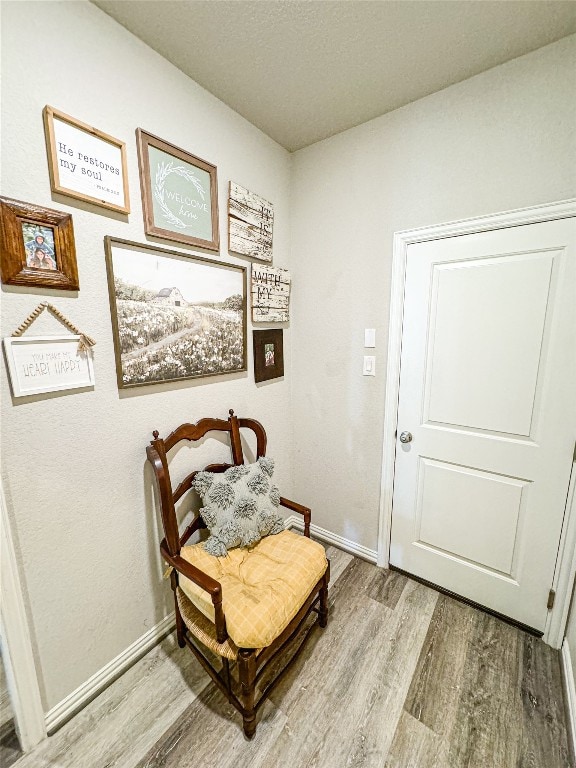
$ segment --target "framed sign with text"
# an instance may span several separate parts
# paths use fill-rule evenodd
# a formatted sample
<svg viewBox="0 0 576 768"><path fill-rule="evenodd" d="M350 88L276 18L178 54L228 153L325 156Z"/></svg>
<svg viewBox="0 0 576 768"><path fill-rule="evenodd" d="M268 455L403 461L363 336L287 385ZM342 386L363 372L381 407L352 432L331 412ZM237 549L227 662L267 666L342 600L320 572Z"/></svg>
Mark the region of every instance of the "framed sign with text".
<svg viewBox="0 0 576 768"><path fill-rule="evenodd" d="M79 351L79 343L81 335L67 335L57 336L40 336L8 337L4 339L5 354L14 398L57 391L90 387L94 386L94 373L92 352L88 350Z"/></svg>
<svg viewBox="0 0 576 768"><path fill-rule="evenodd" d="M125 214L130 212L125 143L93 127L79 121L47 105L43 111L51 187L52 191L78 199Z"/></svg>
<svg viewBox="0 0 576 768"><path fill-rule="evenodd" d="M215 166L138 128L136 132L145 229L146 234L214 251L219 251L218 201L217 170Z"/></svg>

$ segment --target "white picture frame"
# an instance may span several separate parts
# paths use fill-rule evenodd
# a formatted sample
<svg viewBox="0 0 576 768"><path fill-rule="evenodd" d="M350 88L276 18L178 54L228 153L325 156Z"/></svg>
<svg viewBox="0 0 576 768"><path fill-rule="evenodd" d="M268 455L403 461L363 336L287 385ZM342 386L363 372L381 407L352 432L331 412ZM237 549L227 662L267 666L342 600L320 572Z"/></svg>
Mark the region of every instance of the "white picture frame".
<svg viewBox="0 0 576 768"><path fill-rule="evenodd" d="M64 335L9 337L4 338L4 346L12 392L15 398L52 392L93 387L95 383L93 357L91 350L79 352L78 347L80 335Z"/></svg>
<svg viewBox="0 0 576 768"><path fill-rule="evenodd" d="M50 179L52 191L125 214L130 212L126 149L125 143L46 104L43 113Z"/></svg>

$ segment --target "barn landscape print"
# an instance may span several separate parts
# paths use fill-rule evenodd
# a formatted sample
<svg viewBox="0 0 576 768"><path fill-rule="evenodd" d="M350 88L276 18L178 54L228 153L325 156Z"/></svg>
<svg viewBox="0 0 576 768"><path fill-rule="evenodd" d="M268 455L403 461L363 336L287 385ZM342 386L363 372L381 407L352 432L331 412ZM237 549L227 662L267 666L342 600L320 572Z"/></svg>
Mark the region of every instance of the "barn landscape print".
<svg viewBox="0 0 576 768"><path fill-rule="evenodd" d="M245 339L246 331L246 293L244 268L191 257L173 252L109 239L107 246L111 307L113 320L119 387L126 387L241 371L246 369Z"/></svg>

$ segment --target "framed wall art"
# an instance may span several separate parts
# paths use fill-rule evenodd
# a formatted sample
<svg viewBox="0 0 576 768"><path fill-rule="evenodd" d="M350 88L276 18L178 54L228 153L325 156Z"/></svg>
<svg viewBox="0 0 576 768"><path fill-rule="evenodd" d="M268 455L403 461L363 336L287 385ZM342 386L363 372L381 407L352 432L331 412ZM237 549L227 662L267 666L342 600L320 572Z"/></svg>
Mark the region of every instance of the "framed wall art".
<svg viewBox="0 0 576 768"><path fill-rule="evenodd" d="M126 214L130 212L128 181L125 143L105 133L47 105L43 112L51 187L52 191L91 203L112 210Z"/></svg>
<svg viewBox="0 0 576 768"><path fill-rule="evenodd" d="M122 388L245 371L247 367L246 342L246 268L156 247L107 237L105 241L111 311L115 345L118 386Z"/></svg>
<svg viewBox="0 0 576 768"><path fill-rule="evenodd" d="M0 261L2 282L6 284L70 290L79 290L79 284L72 218L70 214L7 198L0 197Z"/></svg>
<svg viewBox="0 0 576 768"><path fill-rule="evenodd" d="M253 258L268 262L272 262L273 222L274 216L273 205L261 197L230 180L229 187L228 219L229 229L229 251Z"/></svg>
<svg viewBox="0 0 576 768"><path fill-rule="evenodd" d="M215 251L219 250L217 170L215 166L142 130L136 129L145 230L147 234Z"/></svg>
<svg viewBox="0 0 576 768"><path fill-rule="evenodd" d="M5 352L12 390L14 397L20 397L56 391L93 387L95 382L94 377L93 357L90 349L79 350L80 335L62 335L58 336L43 336L5 337L4 342Z"/></svg>
<svg viewBox="0 0 576 768"><path fill-rule="evenodd" d="M261 265L252 264L251 279L252 309L252 322L287 322L289 318L289 308L291 280L289 270Z"/></svg>
<svg viewBox="0 0 576 768"><path fill-rule="evenodd" d="M254 377L256 382L260 382L284 376L283 343L283 333L282 329L253 330Z"/></svg>

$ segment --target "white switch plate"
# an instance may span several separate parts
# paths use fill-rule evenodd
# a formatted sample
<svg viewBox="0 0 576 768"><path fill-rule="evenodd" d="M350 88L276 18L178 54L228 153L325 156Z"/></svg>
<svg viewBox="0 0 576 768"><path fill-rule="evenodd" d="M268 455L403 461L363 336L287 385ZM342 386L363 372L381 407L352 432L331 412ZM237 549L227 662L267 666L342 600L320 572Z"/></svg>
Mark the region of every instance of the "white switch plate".
<svg viewBox="0 0 576 768"><path fill-rule="evenodd" d="M370 329L366 328L365 331L365 340L364 344L365 348L373 348L376 346L375 339L375 329Z"/></svg>
<svg viewBox="0 0 576 768"><path fill-rule="evenodd" d="M363 363L363 376L375 376L375 356L364 356Z"/></svg>

